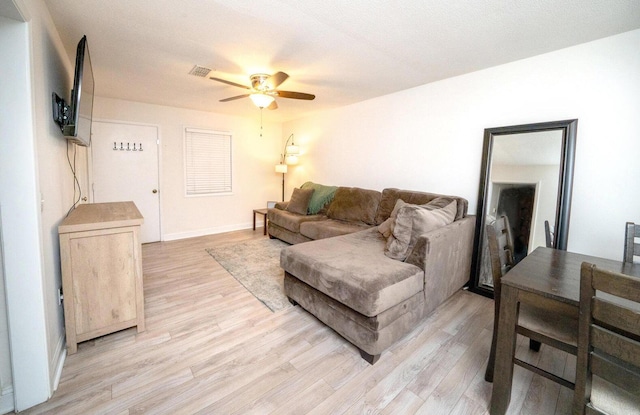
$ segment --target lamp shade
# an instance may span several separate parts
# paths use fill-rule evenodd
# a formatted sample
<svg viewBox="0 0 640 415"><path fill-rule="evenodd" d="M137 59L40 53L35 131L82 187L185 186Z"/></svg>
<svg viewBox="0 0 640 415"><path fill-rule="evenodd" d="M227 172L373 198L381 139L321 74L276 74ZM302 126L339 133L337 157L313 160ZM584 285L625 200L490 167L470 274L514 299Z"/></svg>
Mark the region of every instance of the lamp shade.
<svg viewBox="0 0 640 415"><path fill-rule="evenodd" d="M250 95L250 97L253 102L257 107L261 108L265 108L269 106L274 100L274 97L263 93L255 93Z"/></svg>
<svg viewBox="0 0 640 415"><path fill-rule="evenodd" d="M275 171L278 173L287 173L287 171L288 169L286 164L279 164L275 166Z"/></svg>
<svg viewBox="0 0 640 415"><path fill-rule="evenodd" d="M298 164L298 157L297 155L293 155L289 154L285 156L285 161L286 165L294 165Z"/></svg>
<svg viewBox="0 0 640 415"><path fill-rule="evenodd" d="M298 155L299 153L299 146L298 146L294 144L286 146L286 154L293 155Z"/></svg>

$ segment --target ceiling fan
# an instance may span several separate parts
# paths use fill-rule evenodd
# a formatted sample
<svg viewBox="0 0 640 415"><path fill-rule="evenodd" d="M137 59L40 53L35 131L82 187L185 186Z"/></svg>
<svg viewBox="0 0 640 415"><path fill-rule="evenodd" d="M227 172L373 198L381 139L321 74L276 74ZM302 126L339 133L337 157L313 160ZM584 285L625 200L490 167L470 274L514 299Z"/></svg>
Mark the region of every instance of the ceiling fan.
<svg viewBox="0 0 640 415"><path fill-rule="evenodd" d="M223 79L214 77L210 77L210 79L219 82L249 90L249 93L231 97L219 100L222 102L226 102L248 97L252 100L254 104L260 108L266 108L274 111L278 106L275 100L276 97L306 100L313 100L315 95L306 93L277 90L276 88L286 80L290 76L283 72L278 72L272 75L264 74L255 74L250 76L251 86L247 86Z"/></svg>

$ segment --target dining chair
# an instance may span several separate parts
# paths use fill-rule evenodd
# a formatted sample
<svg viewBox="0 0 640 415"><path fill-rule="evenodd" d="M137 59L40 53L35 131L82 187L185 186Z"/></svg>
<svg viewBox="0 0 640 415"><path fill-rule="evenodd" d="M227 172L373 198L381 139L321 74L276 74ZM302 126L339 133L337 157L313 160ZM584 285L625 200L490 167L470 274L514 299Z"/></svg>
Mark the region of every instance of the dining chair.
<svg viewBox="0 0 640 415"><path fill-rule="evenodd" d="M546 247L549 248L554 248L554 235L550 228L549 220L545 220L544 223L545 233L545 237Z"/></svg>
<svg viewBox="0 0 640 415"><path fill-rule="evenodd" d="M637 224L631 222L627 222L625 229L625 237L624 252L623 261L631 263L634 262L634 256L640 256L640 242L635 242L635 238L640 238L640 224L636 225Z"/></svg>
<svg viewBox="0 0 640 415"><path fill-rule="evenodd" d="M575 355L577 351L577 331L578 323L577 319L566 316L560 316L556 313L541 308L520 304L516 332L530 339L530 349L538 351L542 343ZM485 373L485 381L493 382L500 305L501 279L514 265L513 254L513 244L508 219L505 215L485 227L487 236L494 288L495 309L494 318L494 327L489 359ZM574 383L514 357L514 363L572 389Z"/></svg>
<svg viewBox="0 0 640 415"><path fill-rule="evenodd" d="M574 414L640 414L640 279L614 272L602 270L592 264L585 262L581 266L579 339L576 369L576 381L573 410Z"/></svg>

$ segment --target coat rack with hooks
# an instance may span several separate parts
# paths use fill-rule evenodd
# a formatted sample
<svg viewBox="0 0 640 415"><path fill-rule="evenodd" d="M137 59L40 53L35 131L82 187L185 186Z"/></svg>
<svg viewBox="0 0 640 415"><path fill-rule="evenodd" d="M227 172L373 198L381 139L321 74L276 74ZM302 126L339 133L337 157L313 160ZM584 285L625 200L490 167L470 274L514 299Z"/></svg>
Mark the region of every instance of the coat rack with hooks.
<svg viewBox="0 0 640 415"><path fill-rule="evenodd" d="M132 142L134 143L126 142L127 143L121 142L119 143L119 147L117 142L113 142L113 146L112 150L117 151L143 151L143 147L142 143L138 143Z"/></svg>

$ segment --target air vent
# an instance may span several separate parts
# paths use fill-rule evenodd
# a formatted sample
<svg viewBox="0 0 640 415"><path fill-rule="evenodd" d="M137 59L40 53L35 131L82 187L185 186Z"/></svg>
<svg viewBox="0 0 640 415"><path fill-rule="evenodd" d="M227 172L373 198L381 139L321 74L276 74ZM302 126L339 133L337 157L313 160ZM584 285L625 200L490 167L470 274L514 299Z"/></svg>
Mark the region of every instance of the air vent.
<svg viewBox="0 0 640 415"><path fill-rule="evenodd" d="M196 64L188 74L200 77L206 77L212 70L208 68L197 65Z"/></svg>

